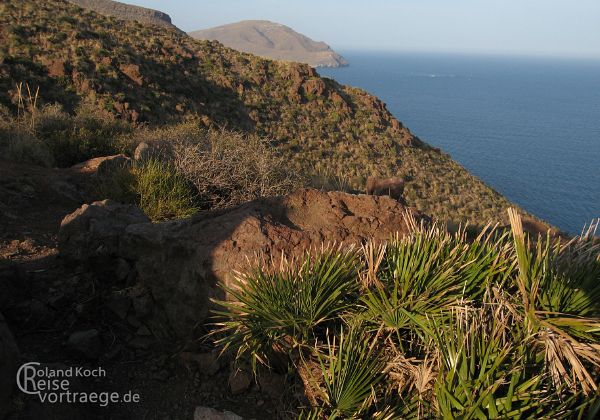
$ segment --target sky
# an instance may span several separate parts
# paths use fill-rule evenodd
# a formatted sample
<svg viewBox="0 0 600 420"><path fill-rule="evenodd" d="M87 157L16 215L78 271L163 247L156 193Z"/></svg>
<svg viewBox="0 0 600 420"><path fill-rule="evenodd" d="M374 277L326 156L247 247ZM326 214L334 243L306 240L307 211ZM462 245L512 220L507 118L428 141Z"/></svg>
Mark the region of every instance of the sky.
<svg viewBox="0 0 600 420"><path fill-rule="evenodd" d="M248 19L264 19L284 24L318 41L324 41L337 50L374 50L497 54L517 54L593 58L600 58L600 0L329 0L121 0L127 3L158 9L169 14L175 25L186 31L206 28Z"/></svg>

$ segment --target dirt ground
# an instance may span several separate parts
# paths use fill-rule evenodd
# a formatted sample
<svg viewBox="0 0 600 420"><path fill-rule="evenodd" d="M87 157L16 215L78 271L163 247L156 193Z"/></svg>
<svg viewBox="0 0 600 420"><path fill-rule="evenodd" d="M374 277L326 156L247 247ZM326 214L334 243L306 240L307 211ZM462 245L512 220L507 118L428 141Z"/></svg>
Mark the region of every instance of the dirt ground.
<svg viewBox="0 0 600 420"><path fill-rule="evenodd" d="M57 235L61 220L82 204L96 199L91 191L92 175L71 170L50 169L12 163L0 160L0 310L6 318L20 348L23 363L34 362L57 369L72 367L101 367L106 375L100 378L78 378L70 383L70 391L139 393L140 402L116 403L102 407L97 404L59 404L41 403L36 395L27 395L16 389L7 419L193 419L196 406L203 406L230 411L245 418L270 419L294 417L292 401L296 401L301 392L294 380L284 375L265 375L266 381L260 385L254 380L235 395L230 384L231 364L227 357L216 359L214 349L202 338L185 342L164 342L155 338L136 319L119 317L119 306L114 296L131 285L116 284L80 267L67 265L58 254ZM83 351L72 345L73 334L93 331Z"/></svg>

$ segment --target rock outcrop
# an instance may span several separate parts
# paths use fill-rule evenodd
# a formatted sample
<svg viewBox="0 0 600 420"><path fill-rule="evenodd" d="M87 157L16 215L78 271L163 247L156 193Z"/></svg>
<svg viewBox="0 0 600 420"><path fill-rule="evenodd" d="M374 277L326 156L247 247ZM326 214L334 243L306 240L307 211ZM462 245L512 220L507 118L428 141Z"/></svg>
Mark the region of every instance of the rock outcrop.
<svg viewBox="0 0 600 420"><path fill-rule="evenodd" d="M408 231L405 221L407 211L421 220L424 216L387 197L359 195L303 189L284 197L259 199L228 210L206 212L185 220L151 224L137 208L105 200L84 206L63 220L59 236L61 255L67 259L93 265L102 260L102 267L119 266L116 261L125 260L137 275L136 286L146 289L147 294L140 294L145 301L137 306L145 308L137 315L149 318L143 321L154 326L157 331L171 331L178 335L185 335L207 317L210 296L223 297L216 283L230 284L235 269L243 269L248 262L260 256L275 258L282 256L297 256L307 249L316 248L328 243L360 243L369 238L384 240L397 231L402 234ZM113 259L112 266L106 259Z"/></svg>
<svg viewBox="0 0 600 420"><path fill-rule="evenodd" d="M156 10L118 2L110 0L68 0L71 2L83 8L89 9L101 14L116 17L120 19L136 21L142 23L163 26L172 28L176 28L172 23L170 16L167 14Z"/></svg>

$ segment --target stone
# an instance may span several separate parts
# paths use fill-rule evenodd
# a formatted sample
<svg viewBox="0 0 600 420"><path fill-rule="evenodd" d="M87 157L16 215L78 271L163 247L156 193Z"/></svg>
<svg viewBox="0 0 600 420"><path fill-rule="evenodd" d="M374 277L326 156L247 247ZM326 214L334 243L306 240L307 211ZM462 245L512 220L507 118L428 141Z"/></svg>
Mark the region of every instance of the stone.
<svg viewBox="0 0 600 420"><path fill-rule="evenodd" d="M258 199L227 210L208 211L187 219L153 224L135 207L107 201L86 205L64 218L59 235L59 248L62 256L86 265L103 256L126 259L137 273L137 284L142 292L132 297L137 316L145 321L154 320L148 324L153 332L168 329L174 336L186 337L206 319L210 306L210 298L226 299L218 283L231 286L235 270L242 270L260 258L272 258L276 262L283 256L294 258L309 249L318 249L327 244L360 244L369 239L384 241L396 233L403 235L409 231L406 221L407 214L411 214L419 220L429 220L418 212L391 198L302 189L287 196ZM153 322L160 323L160 327L149 325Z"/></svg>
<svg viewBox="0 0 600 420"><path fill-rule="evenodd" d="M130 273L132 269L130 265L126 260L122 258L118 258L116 261L115 268L115 275L117 280L122 281L126 280Z"/></svg>
<svg viewBox="0 0 600 420"><path fill-rule="evenodd" d="M3 419L9 406L10 399L12 395L15 382L15 377L18 367L20 359L20 353L14 338L2 314L0 312L0 419Z"/></svg>
<svg viewBox="0 0 600 420"><path fill-rule="evenodd" d="M88 262L97 258L119 254L119 241L124 230L131 225L138 223L147 223L151 221L138 207L131 205L121 204L111 200L105 200L84 205L74 212L64 218L61 223L59 234L59 250L62 257L71 260Z"/></svg>
<svg viewBox="0 0 600 420"><path fill-rule="evenodd" d="M92 174L95 176L100 178L109 176L121 169L129 167L132 163L132 159L123 154L116 155L108 156L94 158L75 165L70 168L72 172L84 174Z"/></svg>
<svg viewBox="0 0 600 420"><path fill-rule="evenodd" d="M222 412L212 408L199 406L195 408L194 415L194 420L242 420L243 418L230 411L222 411Z"/></svg>
<svg viewBox="0 0 600 420"><path fill-rule="evenodd" d="M221 366L218 351L215 351L203 353L182 352L179 357L187 364L195 363L199 370L202 375L209 376L213 376L220 370Z"/></svg>
<svg viewBox="0 0 600 420"><path fill-rule="evenodd" d="M61 77L66 75L65 68L66 64L65 60L60 59L56 59L48 62L46 65L47 70L50 77Z"/></svg>
<svg viewBox="0 0 600 420"><path fill-rule="evenodd" d="M68 337L67 346L70 351L81 357L83 357L89 360L97 360L100 356L102 352L102 341L97 329L90 329L92 330L78 331L73 333Z"/></svg>
<svg viewBox="0 0 600 420"><path fill-rule="evenodd" d="M374 195L383 196L387 195L393 198L398 200L402 199L402 196L404 191L405 183L403 179L399 177L395 177L382 179L370 176L367 180L366 187L366 193L370 195Z"/></svg>
<svg viewBox="0 0 600 420"><path fill-rule="evenodd" d="M123 64L118 67L126 76L139 86L143 86L143 78L140 72L140 67L135 64Z"/></svg>
<svg viewBox="0 0 600 420"><path fill-rule="evenodd" d="M261 372L258 376L258 381L261 391L265 394L274 399L277 399L282 397L285 391L285 375L279 374L272 372L264 371L266 372Z"/></svg>
<svg viewBox="0 0 600 420"><path fill-rule="evenodd" d="M152 338L147 336L136 336L126 344L129 344L127 345L135 349L140 349L145 350L150 348L155 342L156 341Z"/></svg>
<svg viewBox="0 0 600 420"><path fill-rule="evenodd" d="M114 293L107 302L106 306L122 320L126 319L129 311L132 305L130 297L125 296L121 293Z"/></svg>
<svg viewBox="0 0 600 420"><path fill-rule="evenodd" d="M325 83L324 83L323 79L319 78L311 79L303 83L303 88L306 95L311 96L317 96L317 97L321 96L325 93L326 87Z"/></svg>
<svg viewBox="0 0 600 420"><path fill-rule="evenodd" d="M142 142L140 143L139 143L134 152L134 159L136 162L141 161L148 160L151 156L151 150L149 146L146 142Z"/></svg>
<svg viewBox="0 0 600 420"><path fill-rule="evenodd" d="M243 393L247 391L252 383L250 374L242 370L238 369L234 369L231 373L228 380L230 390L233 395L238 395Z"/></svg>
<svg viewBox="0 0 600 420"><path fill-rule="evenodd" d="M147 337L152 336L152 333L148 327L144 325L141 325L138 329L136 333L137 335Z"/></svg>

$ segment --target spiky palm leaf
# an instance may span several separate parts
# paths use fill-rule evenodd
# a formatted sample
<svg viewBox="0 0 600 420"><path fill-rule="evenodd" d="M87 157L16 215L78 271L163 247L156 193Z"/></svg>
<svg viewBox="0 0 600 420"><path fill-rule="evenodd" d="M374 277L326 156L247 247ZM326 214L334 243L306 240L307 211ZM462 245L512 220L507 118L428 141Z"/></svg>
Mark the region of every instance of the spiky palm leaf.
<svg viewBox="0 0 600 420"><path fill-rule="evenodd" d="M436 344L442 355L442 362L435 388L436 403L440 416L446 419L461 418L466 419L515 418L548 416L553 418L568 417L572 412L561 398L561 392L549 392L545 376L530 358L527 345L518 331L511 337L506 335L507 329L511 328L486 307L478 309L465 308L454 310L447 324L434 326Z"/></svg>
<svg viewBox="0 0 600 420"><path fill-rule="evenodd" d="M435 226L431 228L417 228L410 237L397 238L388 245L384 259L377 277L382 284L363 296L362 301L367 309L365 318L381 322L390 329L402 329L426 325L423 321L429 317L445 313L454 305L479 298L490 283L503 283L514 269L506 257L508 253L507 236L494 236L492 231L484 231L474 242L467 241L464 229L453 236Z"/></svg>
<svg viewBox="0 0 600 420"><path fill-rule="evenodd" d="M221 286L231 297L232 301L215 301L225 310L215 311L215 315L226 319L218 324L220 328L215 332L215 336L225 333L217 342L226 348L233 347L237 350L238 357L249 355L254 366L259 362L266 365L275 348L292 348L312 341L312 331L325 322L340 315L344 310L348 308L358 289L357 270L357 254L353 249L345 250L324 250L317 255L308 251L299 263L291 262L283 265L281 270L269 271L262 268L237 276L233 287Z"/></svg>
<svg viewBox="0 0 600 420"><path fill-rule="evenodd" d="M374 388L383 378L384 360L380 357L376 341L364 331L361 325L357 324L342 330L338 335L327 339L327 354L316 353L321 367L322 380L315 379L314 384L321 382L319 395L322 403L329 411L329 415L335 418L356 418L368 409L374 394ZM385 413L370 413L371 416L381 416Z"/></svg>
<svg viewBox="0 0 600 420"><path fill-rule="evenodd" d="M520 216L514 209L510 209L509 213L513 234L516 259L518 266L518 276L514 279L519 293L514 305L522 312L525 327L542 350L543 357L554 380L557 385L565 383L573 388L580 386L586 394L598 391L597 377L592 368L600 368L600 268L600 249L593 239L593 230L562 245L548 236L545 240L539 238L534 248L524 233Z"/></svg>

